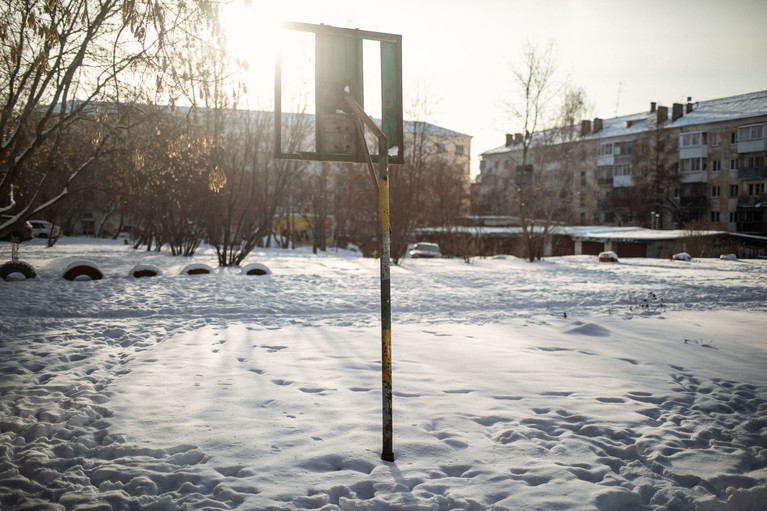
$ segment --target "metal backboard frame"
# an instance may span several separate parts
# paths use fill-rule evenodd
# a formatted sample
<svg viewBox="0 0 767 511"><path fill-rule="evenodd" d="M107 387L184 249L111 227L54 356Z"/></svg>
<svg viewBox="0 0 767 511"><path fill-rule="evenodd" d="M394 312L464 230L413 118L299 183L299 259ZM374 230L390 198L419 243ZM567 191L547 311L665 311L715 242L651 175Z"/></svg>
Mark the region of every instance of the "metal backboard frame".
<svg viewBox="0 0 767 511"><path fill-rule="evenodd" d="M399 150L390 152L389 164L404 164L404 146L402 102L402 40L400 35L302 23L292 22L284 25L285 29L313 33L315 38L315 140L314 151L286 152L282 151L282 67L279 56L275 64L275 135L274 154L276 159L353 162L366 163L365 156L355 124L353 112L344 98L348 93L364 108L363 53L362 49L363 41L376 41L380 43L381 109L381 129L388 139L389 147ZM378 162L379 154L372 154L373 161Z"/></svg>

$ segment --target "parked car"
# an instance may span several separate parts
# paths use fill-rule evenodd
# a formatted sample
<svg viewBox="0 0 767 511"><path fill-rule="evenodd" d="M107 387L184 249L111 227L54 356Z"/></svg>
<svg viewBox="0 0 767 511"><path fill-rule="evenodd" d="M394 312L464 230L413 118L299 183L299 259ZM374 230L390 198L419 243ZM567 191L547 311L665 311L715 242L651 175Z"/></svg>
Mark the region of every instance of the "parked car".
<svg viewBox="0 0 767 511"><path fill-rule="evenodd" d="M50 236L56 239L60 234L60 230L59 226L55 226L50 222L42 220L30 220L33 230L33 238L47 238Z"/></svg>
<svg viewBox="0 0 767 511"><path fill-rule="evenodd" d="M424 242L417 242L414 246L410 251L410 258L438 258L442 257L442 255L438 244L434 243Z"/></svg>
<svg viewBox="0 0 767 511"><path fill-rule="evenodd" d="M27 221L17 223L12 231L2 238L2 241L18 242L18 243L32 239L33 235L33 230L32 225ZM8 215L0 215L0 226L11 220L12 216Z"/></svg>

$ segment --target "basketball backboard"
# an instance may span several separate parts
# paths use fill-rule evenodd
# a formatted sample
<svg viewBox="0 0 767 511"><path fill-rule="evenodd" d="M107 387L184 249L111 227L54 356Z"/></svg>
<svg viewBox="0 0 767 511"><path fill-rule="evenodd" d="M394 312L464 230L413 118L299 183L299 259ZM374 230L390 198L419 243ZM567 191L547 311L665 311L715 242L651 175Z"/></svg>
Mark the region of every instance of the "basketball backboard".
<svg viewBox="0 0 767 511"><path fill-rule="evenodd" d="M356 127L353 113L344 95L349 94L372 116L380 115L379 127L388 139L389 147L398 149L390 152L389 163L404 163L404 150L402 104L402 52L400 35L301 23L286 23L284 29L305 34L293 39L314 54L314 75L308 79L295 78L295 74L285 73L283 59L278 57L275 68L275 158L324 161L365 162L364 152ZM314 136L308 141L288 150L283 140L286 136L284 123L295 112L283 111L283 95L288 80L297 80L313 86L313 100ZM378 158L377 142L373 139L368 142L371 146L374 160ZM307 67L307 63L299 64L292 63L294 67ZM368 68L364 67L363 60L368 61Z"/></svg>

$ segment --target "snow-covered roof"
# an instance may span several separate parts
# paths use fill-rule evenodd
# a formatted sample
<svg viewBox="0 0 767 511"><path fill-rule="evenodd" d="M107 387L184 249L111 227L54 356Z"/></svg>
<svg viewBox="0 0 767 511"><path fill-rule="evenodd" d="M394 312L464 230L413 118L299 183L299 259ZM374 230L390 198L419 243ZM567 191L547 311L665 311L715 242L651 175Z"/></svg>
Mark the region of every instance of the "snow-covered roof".
<svg viewBox="0 0 767 511"><path fill-rule="evenodd" d="M403 121L403 131L406 133L412 133L419 129L425 129L425 133L430 135L451 136L455 136L472 137L469 135L465 134L426 122L420 121L407 121ZM378 119L376 119L377 123Z"/></svg>
<svg viewBox="0 0 767 511"><path fill-rule="evenodd" d="M607 241L628 241L645 242L686 238L692 236L714 236L725 235L763 241L767 242L767 237L722 231L711 230L697 231L692 231L684 229L666 230L658 230L639 227L595 226L558 226L549 229L552 234L567 235L576 240ZM494 235L499 236L511 236L521 234L522 228L518 226L504 227L470 226L450 227L451 232L461 231L482 236ZM433 233L447 231L444 227L417 229L423 233ZM543 227L536 227L540 231Z"/></svg>
<svg viewBox="0 0 767 511"><path fill-rule="evenodd" d="M469 135L427 122L421 121L403 120L403 129L404 133L411 133L421 129L425 134L435 136L459 136L473 138ZM178 105L172 109L167 105L130 104L132 107L140 109L157 109L170 111L174 110L177 115L188 115L192 110L192 106ZM233 119L242 119L258 115L273 115L273 111L264 110L238 109L234 114ZM297 118L305 118L313 120L315 115L311 113L281 112L283 121L287 121ZM87 110L99 108L115 108L119 104L106 102L92 102L85 106ZM79 105L83 102L75 100L67 102L69 110ZM196 111L203 113L213 110L197 106ZM60 112L62 104L57 104L54 109L55 114ZM377 118L373 121L380 126L382 120Z"/></svg>
<svg viewBox="0 0 767 511"><path fill-rule="evenodd" d="M767 90L705 101L689 103L692 109L688 114L686 105L682 105L682 116L673 121L673 106L668 106L668 118L660 126L664 128L683 128L687 130L695 126L702 126L719 122L735 121L767 116ZM581 140L595 140L624 137L628 140L633 138L649 129L654 129L657 125L657 111L653 112L647 111L606 119L601 119L602 129L577 138ZM505 153L516 150L520 147L516 144L509 146L504 145L483 152L482 156ZM533 147L541 143L543 139L543 132L535 132L533 136ZM580 130L580 126L574 126L569 129ZM594 127L592 122L592 131Z"/></svg>
<svg viewBox="0 0 767 511"><path fill-rule="evenodd" d="M740 120L767 115L767 90L758 92L711 100L692 103L692 112L686 113L680 118L673 122L673 126L690 126L734 120Z"/></svg>

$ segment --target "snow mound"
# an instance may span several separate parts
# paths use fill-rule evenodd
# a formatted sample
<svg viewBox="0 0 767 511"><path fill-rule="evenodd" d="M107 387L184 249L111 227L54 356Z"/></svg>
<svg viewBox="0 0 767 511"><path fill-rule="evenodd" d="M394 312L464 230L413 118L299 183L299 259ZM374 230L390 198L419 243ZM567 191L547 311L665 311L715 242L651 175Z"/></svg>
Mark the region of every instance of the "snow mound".
<svg viewBox="0 0 767 511"><path fill-rule="evenodd" d="M566 330L566 333L594 337L606 337L610 335L610 330L600 325L592 323L588 323Z"/></svg>
<svg viewBox="0 0 767 511"><path fill-rule="evenodd" d="M601 252L598 256L598 261L603 262L617 262L619 261L618 257L616 253L612 251L603 251L605 252Z"/></svg>

